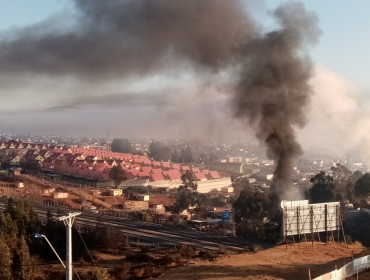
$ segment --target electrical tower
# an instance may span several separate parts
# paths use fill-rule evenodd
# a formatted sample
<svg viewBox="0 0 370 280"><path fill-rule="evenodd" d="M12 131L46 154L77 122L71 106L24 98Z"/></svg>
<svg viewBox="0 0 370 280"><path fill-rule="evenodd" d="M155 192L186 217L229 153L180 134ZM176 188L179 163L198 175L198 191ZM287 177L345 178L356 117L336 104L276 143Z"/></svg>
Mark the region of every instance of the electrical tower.
<svg viewBox="0 0 370 280"><path fill-rule="evenodd" d="M58 221L63 221L66 227L66 280L72 280L72 268L73 270L72 261L72 229L73 223L75 219L75 216L82 214L78 212L74 212L76 213L67 213L69 214L64 216L58 217Z"/></svg>

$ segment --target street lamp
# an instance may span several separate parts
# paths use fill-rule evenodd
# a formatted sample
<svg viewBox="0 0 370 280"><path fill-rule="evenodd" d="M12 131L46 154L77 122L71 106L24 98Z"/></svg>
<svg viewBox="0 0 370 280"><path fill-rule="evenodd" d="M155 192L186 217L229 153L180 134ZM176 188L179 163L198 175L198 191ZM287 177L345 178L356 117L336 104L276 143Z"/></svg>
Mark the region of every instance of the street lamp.
<svg viewBox="0 0 370 280"><path fill-rule="evenodd" d="M47 242L57 257L64 268L66 269L66 266L65 265L53 247L45 235L40 234L36 233L33 233L32 237L33 236L35 238L44 238Z"/></svg>

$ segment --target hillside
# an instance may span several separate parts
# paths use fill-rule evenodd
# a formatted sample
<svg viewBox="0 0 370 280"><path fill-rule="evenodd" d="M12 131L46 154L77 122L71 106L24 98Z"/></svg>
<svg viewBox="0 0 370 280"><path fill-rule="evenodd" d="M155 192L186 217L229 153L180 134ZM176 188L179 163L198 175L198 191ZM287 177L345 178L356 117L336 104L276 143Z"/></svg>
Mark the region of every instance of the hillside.
<svg viewBox="0 0 370 280"><path fill-rule="evenodd" d="M348 248L343 246L337 247L331 244L327 246L323 244L321 246L317 243L312 247L306 248L302 242L300 252L295 251L293 244L286 251L285 246L281 246L269 249L256 253L233 255L219 258L214 262L200 261L195 265L169 270L159 279L166 280L234 280L238 279L259 280L289 280L308 279L308 270L310 267L312 279L335 269L335 265L339 267L351 261L351 255L353 250L355 258L361 256L370 254L370 250L365 248L358 244L348 246Z"/></svg>

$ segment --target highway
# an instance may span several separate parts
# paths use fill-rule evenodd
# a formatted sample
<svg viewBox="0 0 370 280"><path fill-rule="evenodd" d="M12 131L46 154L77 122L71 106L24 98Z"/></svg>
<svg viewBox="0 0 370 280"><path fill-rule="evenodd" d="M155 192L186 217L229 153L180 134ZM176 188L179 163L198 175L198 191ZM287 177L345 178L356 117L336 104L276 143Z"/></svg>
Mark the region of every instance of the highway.
<svg viewBox="0 0 370 280"><path fill-rule="evenodd" d="M259 245L265 248L272 247L272 244L270 244L248 240L240 237L228 237L206 232L199 232L186 228L174 227L128 219L126 218L116 217L92 213L90 212L82 212L82 214L76 217L76 226L83 227L95 228L97 224L111 229L118 230L127 236L135 238L140 238L142 241L172 245L183 243L205 250L218 250L219 245L223 245L227 250L236 251L242 251L246 245ZM49 209L55 216L58 210L65 210L60 208L51 207L44 205L35 204L33 205L41 218L46 218L46 214ZM5 202L2 198L0 201L0 210L5 210Z"/></svg>

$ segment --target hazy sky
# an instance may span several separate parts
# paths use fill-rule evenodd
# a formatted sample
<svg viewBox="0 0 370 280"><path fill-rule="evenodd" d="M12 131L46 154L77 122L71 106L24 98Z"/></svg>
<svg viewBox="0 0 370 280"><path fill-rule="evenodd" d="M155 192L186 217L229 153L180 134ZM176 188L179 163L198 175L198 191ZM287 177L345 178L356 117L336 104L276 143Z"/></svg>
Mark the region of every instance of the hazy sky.
<svg viewBox="0 0 370 280"><path fill-rule="evenodd" d="M323 64L337 73L352 81L357 85L363 88L370 89L370 79L367 77L370 72L370 55L368 55L370 47L370 18L369 14L370 8L370 2L366 0L347 1L323 0L306 0L302 1L307 8L314 11L318 15L323 33L319 43L310 53L315 62L319 64ZM73 4L68 0L0 0L0 30L3 31L10 28L26 26L54 16L61 13L67 14L73 10ZM281 3L288 1L276 0L258 0L259 3L253 5L254 9L254 15L267 29L275 24L274 23L266 10L273 9Z"/></svg>
<svg viewBox="0 0 370 280"><path fill-rule="evenodd" d="M108 129L113 136L129 136L134 133L140 135L151 133L159 136L163 133L169 136L189 136L179 124L194 131L195 136L205 134L222 138L228 138L224 130L218 123L234 129L232 133L239 137L245 136L243 126L231 117L225 120L224 112L227 116L226 98L213 87L204 86L202 98L198 97L199 85L191 73L167 73L166 77L153 75L141 79L139 83L134 79L128 79L123 83L117 79L111 82L91 85L81 84L72 76L60 78L41 75L36 78L25 75L15 78L10 76L0 77L0 94L2 95L0 125L0 130L4 132L23 132L87 134L94 135L105 134ZM349 1L319 0L302 1L307 8L317 14L322 32L320 40L309 52L315 65L316 74L312 81L315 92L308 117L310 122L306 128L297 131L303 144L323 142L343 150L355 149L368 141L370 129L370 119L367 115L369 97L370 81L366 76L370 71L370 30L370 1L364 0ZM51 28L67 27L74 24L73 20L74 8L72 2L65 0L0 0L0 40L11 38L12 34L20 30L26 35L29 27L36 26L41 22L49 21ZM245 0L246 6L260 27L266 31L273 30L276 26L269 12L285 1L273 0ZM65 111L63 108L56 112L38 112L56 106L69 106L79 108ZM106 94L110 96L109 102L100 97ZM90 91L91 95L78 95L84 91ZM191 118L188 114L189 110L195 113ZM137 99L137 92L144 95ZM211 99L216 102L209 105Z"/></svg>

